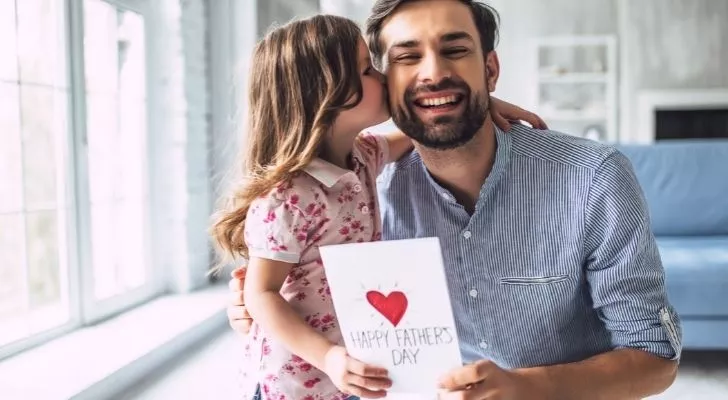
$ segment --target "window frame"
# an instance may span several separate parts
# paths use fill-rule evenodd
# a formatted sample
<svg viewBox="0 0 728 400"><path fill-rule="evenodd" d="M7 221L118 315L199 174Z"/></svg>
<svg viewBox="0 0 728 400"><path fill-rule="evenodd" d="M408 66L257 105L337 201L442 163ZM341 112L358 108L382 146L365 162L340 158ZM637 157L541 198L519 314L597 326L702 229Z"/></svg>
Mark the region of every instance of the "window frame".
<svg viewBox="0 0 728 400"><path fill-rule="evenodd" d="M68 22L70 29L70 52L72 79L74 135L73 140L75 164L73 170L74 174L77 205L76 210L76 229L75 236L78 252L77 263L79 288L79 319L82 324L90 324L105 319L143 303L161 294L164 288L161 275L154 267L150 245L153 241L151 228L152 200L152 164L147 162L147 178L144 183L147 187L148 196L145 203L144 235L148 238L144 257L146 264L147 282L139 288L98 301L95 300L92 250L91 213L89 180L87 114L85 79L84 38L84 0L68 0L70 15ZM153 88L148 77L150 73L150 31L148 27L148 19L147 0L96 0L107 3L119 9L137 13L144 19L145 29L145 48L146 98ZM148 144L152 140L150 136L152 123L150 119L154 118L147 99L146 122ZM148 162L151 154L148 150L145 156Z"/></svg>
<svg viewBox="0 0 728 400"><path fill-rule="evenodd" d="M153 160L150 161L152 141L151 134L155 116L147 99L146 110L147 141L147 178L144 183L148 195L145 202L145 215L144 228L148 243L145 249L146 269L148 280L142 287L99 301L95 301L91 238L91 216L87 148L84 42L84 0L64 0L62 5L64 45L66 72L68 78L65 137L60 137L55 153L63 156L58 162L63 164L62 173L56 174L63 180L58 182L59 201L55 211L58 219L58 240L61 293L61 305L67 307L68 317L66 322L32 334L0 346L0 361L80 328L114 316L145 303L164 293L166 288L166 272L156 268L151 245L156 241L151 228L153 208ZM100 0L120 9L139 13L144 20L145 28L146 96L148 100L154 87L150 81L151 58L148 0Z"/></svg>

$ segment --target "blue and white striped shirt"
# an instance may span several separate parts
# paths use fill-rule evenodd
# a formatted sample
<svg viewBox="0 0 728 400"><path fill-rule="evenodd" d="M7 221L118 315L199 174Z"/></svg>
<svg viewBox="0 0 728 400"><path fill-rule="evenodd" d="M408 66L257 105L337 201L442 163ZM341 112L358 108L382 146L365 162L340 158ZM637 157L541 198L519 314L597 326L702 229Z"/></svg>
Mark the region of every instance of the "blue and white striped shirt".
<svg viewBox="0 0 728 400"><path fill-rule="evenodd" d="M617 348L641 349L664 358L677 359L680 354L682 337L678 318L666 297L663 268L650 224L644 197L628 160L611 146L553 132L535 130L516 124L508 135L496 129L497 148L494 166L483 186L472 217L456 202L452 194L433 180L416 151L387 167L378 180L384 239L391 240L421 237L439 237L441 244L463 360L490 359L506 369L574 362Z"/></svg>

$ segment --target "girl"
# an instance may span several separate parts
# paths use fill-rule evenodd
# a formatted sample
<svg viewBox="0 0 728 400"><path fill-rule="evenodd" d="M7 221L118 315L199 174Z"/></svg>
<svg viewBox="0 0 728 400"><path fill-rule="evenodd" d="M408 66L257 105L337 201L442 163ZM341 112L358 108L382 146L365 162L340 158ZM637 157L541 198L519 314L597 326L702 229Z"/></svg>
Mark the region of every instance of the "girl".
<svg viewBox="0 0 728 400"><path fill-rule="evenodd" d="M342 17L320 15L291 23L269 33L257 46L253 56L245 165L244 172L246 178L233 195L228 207L219 213L213 229L216 241L227 256L249 259L245 287L245 304L254 321L245 349L244 398L291 400L331 399L382 398L391 384L384 369L363 363L347 355L336 320L317 246L380 240L381 230L375 185L375 180L385 164L398 159L413 147L410 140L400 132L377 136L361 131L388 120L389 115L382 75L372 67L367 47L356 24ZM507 110L511 117L534 117L515 107L493 99L492 114L501 127L508 126L498 111Z"/></svg>

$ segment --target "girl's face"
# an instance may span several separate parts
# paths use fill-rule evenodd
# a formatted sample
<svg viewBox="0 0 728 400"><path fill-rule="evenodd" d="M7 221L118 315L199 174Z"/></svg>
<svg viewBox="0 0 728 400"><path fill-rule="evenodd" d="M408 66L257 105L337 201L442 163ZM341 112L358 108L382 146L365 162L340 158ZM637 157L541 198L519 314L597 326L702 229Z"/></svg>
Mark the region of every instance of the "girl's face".
<svg viewBox="0 0 728 400"><path fill-rule="evenodd" d="M384 76L380 73L372 66L369 52L364 40L360 38L358 53L358 67L363 91L361 101L354 108L347 110L341 112L334 123L334 135L339 135L344 133L353 134L357 134L367 128L377 125L386 121L390 116L384 82Z"/></svg>

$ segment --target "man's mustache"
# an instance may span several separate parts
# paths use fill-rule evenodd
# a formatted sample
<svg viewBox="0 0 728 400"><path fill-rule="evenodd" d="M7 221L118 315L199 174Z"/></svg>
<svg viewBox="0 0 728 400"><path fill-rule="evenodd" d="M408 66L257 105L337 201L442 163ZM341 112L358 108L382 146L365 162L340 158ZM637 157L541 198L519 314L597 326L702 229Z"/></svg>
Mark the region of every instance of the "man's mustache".
<svg viewBox="0 0 728 400"><path fill-rule="evenodd" d="M451 89L458 89L463 91L467 96L470 92L470 88L464 81L457 81L451 78L444 78L436 84L426 84L418 85L417 87L408 89L405 96L408 101L412 101L417 94L428 93L441 91Z"/></svg>

